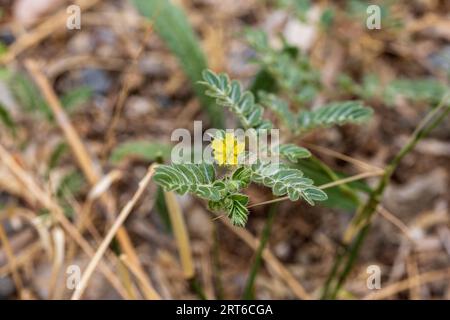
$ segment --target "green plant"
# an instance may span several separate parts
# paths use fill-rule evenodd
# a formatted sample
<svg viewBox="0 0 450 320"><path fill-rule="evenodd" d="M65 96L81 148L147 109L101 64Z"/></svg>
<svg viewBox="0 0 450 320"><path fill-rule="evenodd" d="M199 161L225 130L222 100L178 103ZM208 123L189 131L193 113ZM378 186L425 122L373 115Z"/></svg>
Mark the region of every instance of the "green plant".
<svg viewBox="0 0 450 320"><path fill-rule="evenodd" d="M323 299L335 299L348 276L352 270L358 256L359 252L370 229L372 218L377 211L384 192L390 181L392 176L404 157L412 151L419 141L425 137L443 121L447 118L450 111L450 94L447 92L441 99L440 104L431 111L428 114L417 127L408 141L395 156L388 165L383 175L374 190L370 194L368 199L357 211L344 237L344 245L339 251L323 289L322 296Z"/></svg>
<svg viewBox="0 0 450 320"><path fill-rule="evenodd" d="M167 191L174 191L180 194L190 193L208 201L209 208L214 211L224 211L234 225L244 226L247 221L249 197L242 192L252 183L260 184L271 189L274 196L287 196L291 201L304 200L312 206L317 201L323 201L327 199L326 193L316 186L313 180L305 177L302 171L290 165L311 156L310 152L306 149L293 144L281 144L270 151L278 154L284 161L280 163L275 163L259 159L254 163L248 164L237 161L239 156L249 156L241 144L233 134L226 133L222 130L218 130L211 145L214 151L214 156L219 166L219 170L215 169L217 165L204 163L198 164L187 163L181 164L162 165L157 168L153 179ZM204 70L202 83L207 89L206 94L216 99L217 105L227 108L236 115L244 129L254 129L257 134L274 126L271 122L263 118L264 108L255 102L254 96L251 92L243 90L239 82L230 80L227 75ZM306 116L312 119L306 124L301 112L297 118L301 120L293 124L297 129L308 130L316 127L349 122L365 119L371 114L371 110L360 105L356 102L344 102L323 107L311 112Z"/></svg>
<svg viewBox="0 0 450 320"><path fill-rule="evenodd" d="M296 106L301 107L312 101L321 87L319 71L314 68L306 55L298 50L298 48L291 46L287 43L283 41L283 47L279 50L272 48L269 44L268 37L263 31L257 30L248 30L246 34L247 40L256 53L255 62L267 73L265 82L273 82L276 91L286 95Z"/></svg>
<svg viewBox="0 0 450 320"><path fill-rule="evenodd" d="M358 101L353 101L333 102L310 111L301 111L296 114L290 111L288 103L280 98L273 94L268 94L264 92L260 92L259 96L262 104L276 113L281 120L285 122L290 130L297 134L301 134L316 128L323 127L329 127L335 125L341 125L349 123L360 123L365 121L371 117L372 113L372 109L364 106L362 102Z"/></svg>
<svg viewBox="0 0 450 320"><path fill-rule="evenodd" d="M168 0L133 0L137 9L153 23L156 31L179 60L180 64L191 83L195 92L211 120L212 125L218 128L223 128L223 115L220 109L215 107L212 100L204 94L203 89L197 84L201 79L201 73L207 66L207 60L200 46L196 35L183 11L177 6L173 4Z"/></svg>

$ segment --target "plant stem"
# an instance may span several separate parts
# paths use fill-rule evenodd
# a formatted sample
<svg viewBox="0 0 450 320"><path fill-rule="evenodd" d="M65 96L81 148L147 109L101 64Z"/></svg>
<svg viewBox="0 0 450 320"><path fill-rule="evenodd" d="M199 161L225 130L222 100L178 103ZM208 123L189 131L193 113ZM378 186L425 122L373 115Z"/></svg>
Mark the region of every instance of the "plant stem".
<svg viewBox="0 0 450 320"><path fill-rule="evenodd" d="M258 271L261 265L262 261L262 255L269 239L270 234L276 212L277 212L278 204L273 204L270 208L266 223L264 229L262 233L260 242L257 250L255 255L255 259L251 268L244 291L243 298L245 300L254 300L254 285Z"/></svg>
<svg viewBox="0 0 450 320"><path fill-rule="evenodd" d="M216 297L219 301L224 299L224 293L222 279L222 274L220 262L220 249L219 245L220 245L219 233L216 226L214 224L213 233L212 231L213 243L212 253L213 270L214 270L213 274L216 293Z"/></svg>
<svg viewBox="0 0 450 320"><path fill-rule="evenodd" d="M318 188L323 189L325 189L333 187L347 184L347 183L363 179L369 177L378 176L383 174L383 171L373 171L371 172L366 172L338 180L318 186ZM254 204L247 206L247 208L264 205L267 204L280 202L289 199L288 195L283 197L277 198L270 200Z"/></svg>
<svg viewBox="0 0 450 320"><path fill-rule="evenodd" d="M432 131L450 112L450 103L448 103L448 95L446 95L435 109L427 115L415 130L407 144L400 150L387 167L376 189L371 193L369 198L362 208L358 211L346 232L344 236L344 243L349 245L340 249L336 259L324 287L322 295L322 299L335 299L339 291L352 269L364 240L367 235L370 228L370 223L387 185L388 185L393 174L404 157L415 147L418 142Z"/></svg>

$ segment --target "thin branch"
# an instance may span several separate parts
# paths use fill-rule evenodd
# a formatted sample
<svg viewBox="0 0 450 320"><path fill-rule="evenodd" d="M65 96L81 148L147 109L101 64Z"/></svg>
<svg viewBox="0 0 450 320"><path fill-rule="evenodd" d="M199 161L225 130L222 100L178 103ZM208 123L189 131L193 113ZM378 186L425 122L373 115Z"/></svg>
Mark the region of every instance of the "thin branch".
<svg viewBox="0 0 450 320"><path fill-rule="evenodd" d="M110 229L91 260L88 265L83 274L80 282L76 289L71 298L72 300L76 300L80 299L84 291L87 286L88 282L94 271L111 242L117 232L133 209L137 202L141 197L150 182L154 172L155 165L151 165L146 174L139 184L139 186L136 192L132 198L125 206L122 210L114 223Z"/></svg>
<svg viewBox="0 0 450 320"><path fill-rule="evenodd" d="M445 269L432 271L420 274L411 278L406 279L396 283L391 284L373 293L369 294L362 299L366 300L376 300L385 299L403 291L410 289L417 286L432 282L439 281L450 278L450 268Z"/></svg>
<svg viewBox="0 0 450 320"><path fill-rule="evenodd" d="M372 218L379 204L383 193L386 187L389 183L392 175L402 160L416 145L421 139L427 135L446 118L450 111L450 107L449 94L445 94L439 105L424 118L413 133L408 141L389 164L376 189L372 191L368 200L358 211L344 234L343 242L349 246L340 250L326 282L323 291L322 298L328 299L336 297L341 287L350 273L356 261L358 254L370 228Z"/></svg>
<svg viewBox="0 0 450 320"><path fill-rule="evenodd" d="M67 19L67 13L65 9L57 12L57 13L45 20L39 25L29 32L25 33L10 46L5 54L0 57L0 65L10 63L18 55L24 51L36 45L59 30L66 30L65 26ZM88 10L100 2L102 0L79 0L74 4L78 5L83 12Z"/></svg>
<svg viewBox="0 0 450 320"><path fill-rule="evenodd" d="M141 284L141 287L144 288L143 291L144 294L146 299L151 300L159 300L162 298L161 297L158 293L153 287L147 280L147 277L142 273L140 269L135 266L128 258L126 255L122 254L120 257L120 259L124 264L132 273L138 280Z"/></svg>
<svg viewBox="0 0 450 320"><path fill-rule="evenodd" d="M413 238L411 236L411 232L407 226L398 218L381 205L377 206L377 210L381 216L398 228L406 237L407 239L413 243L415 242Z"/></svg>
<svg viewBox="0 0 450 320"><path fill-rule="evenodd" d="M381 171L372 171L370 172L366 172L349 177L345 178L325 184L318 187L318 188L323 189L325 189L345 184L355 181L363 179L368 177L379 176L383 174L385 172ZM287 196L284 197L278 198L258 203L250 205L247 208L269 204L287 200L290 198Z"/></svg>
<svg viewBox="0 0 450 320"><path fill-rule="evenodd" d="M313 144L308 143L304 143L305 146L311 149L324 154L343 160L361 168L365 169L369 171L378 171L376 170L382 171L383 169L376 166L355 158L330 149L325 147L320 146Z"/></svg>
<svg viewBox="0 0 450 320"><path fill-rule="evenodd" d="M6 166L23 185L38 203L49 210L69 235L83 250L88 256L93 257L94 251L88 242L82 236L67 218L64 214L64 212L57 202L56 202L34 182L33 178L18 164L13 156L0 144L0 159L2 164ZM126 291L116 277L107 264L101 262L99 266L101 271L116 290L122 296L126 299L128 298Z"/></svg>
<svg viewBox="0 0 450 320"><path fill-rule="evenodd" d="M19 297L23 296L22 295L23 287L23 283L19 273L16 261L16 256L15 258L14 253L10 244L8 238L1 221L0 222L0 240L3 244L4 249L10 265L11 267L11 271L13 278L18 294Z"/></svg>
<svg viewBox="0 0 450 320"><path fill-rule="evenodd" d="M265 248L269 240L270 234L276 213L278 208L277 204L271 206L268 217L267 218L266 223L261 236L258 247L256 251L254 261L251 267L247 281L244 290L243 299L250 300L254 299L254 292L255 288L254 288L256 277L260 268L262 260L262 255Z"/></svg>
<svg viewBox="0 0 450 320"><path fill-rule="evenodd" d="M48 80L35 61L29 59L24 62L26 67L34 79L53 113L57 122L64 134L78 163L90 185L95 187L102 177L102 173L95 164L93 157L89 154L80 137L70 121L69 117L65 113L57 96ZM126 230L121 227L117 233L117 237L121 250L129 256L138 267L143 270L132 243ZM114 200L110 193L105 192L100 198L102 204L110 220L113 220L115 208Z"/></svg>

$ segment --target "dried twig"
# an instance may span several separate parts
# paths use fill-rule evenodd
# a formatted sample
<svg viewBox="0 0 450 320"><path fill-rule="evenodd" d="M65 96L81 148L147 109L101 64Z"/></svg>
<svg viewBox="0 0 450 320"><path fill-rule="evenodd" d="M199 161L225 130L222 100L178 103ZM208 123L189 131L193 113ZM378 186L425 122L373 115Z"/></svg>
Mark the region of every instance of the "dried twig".
<svg viewBox="0 0 450 320"><path fill-rule="evenodd" d="M151 180L151 178L154 172L154 165L152 165L143 179L142 179L136 192L132 198L125 206L122 210L117 218L100 245L95 254L92 258L85 271L77 288L73 294L71 300L79 300L87 286L88 282L94 271L107 249L112 240L128 216L131 212L133 208L144 192Z"/></svg>
<svg viewBox="0 0 450 320"><path fill-rule="evenodd" d="M7 52L0 57L0 64L5 64L9 63L16 58L17 55L30 48L38 44L45 39L56 32L58 30L66 30L66 26L67 14L65 9L58 12L27 33L22 36L9 47ZM100 2L102 0L78 0L75 4L79 6L82 11L88 10Z"/></svg>
<svg viewBox="0 0 450 320"><path fill-rule="evenodd" d="M296 296L300 299L307 300L311 299L311 297L297 279L291 274L289 270L285 268L283 264L276 258L267 247L263 252L263 257L266 262L272 269L289 287ZM221 219L219 220L241 239L255 251L259 246L259 240L256 238L249 232L245 229L236 227L231 224L227 219Z"/></svg>
<svg viewBox="0 0 450 320"><path fill-rule="evenodd" d="M86 240L82 236L79 232L71 223L64 214L64 212L57 202L56 202L34 182L33 178L24 170L0 143L0 160L15 176L25 187L37 202L50 211L65 230L83 250L88 256L93 257L94 251ZM105 275L105 277L112 285L124 298L128 298L127 294L120 282L117 279L115 275L105 263L101 262L98 269Z"/></svg>
<svg viewBox="0 0 450 320"><path fill-rule="evenodd" d="M187 279L191 279L194 275L195 271L194 266L192 259L192 255L189 238L185 224L181 209L174 193L169 191L170 192L164 192L164 196L165 198L170 219L178 249L179 254L184 275Z"/></svg>

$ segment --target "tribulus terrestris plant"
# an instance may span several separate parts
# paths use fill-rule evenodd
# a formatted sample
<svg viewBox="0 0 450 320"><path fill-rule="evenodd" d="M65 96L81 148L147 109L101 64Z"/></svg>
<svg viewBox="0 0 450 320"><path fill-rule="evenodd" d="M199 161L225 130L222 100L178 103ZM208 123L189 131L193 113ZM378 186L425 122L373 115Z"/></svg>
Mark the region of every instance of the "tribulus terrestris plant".
<svg viewBox="0 0 450 320"><path fill-rule="evenodd" d="M214 154L215 164L205 163L197 164L189 163L161 165L157 168L153 179L167 191L174 191L181 195L190 193L208 201L208 206L211 210L225 213L234 225L244 227L247 221L249 212L247 206L250 198L242 192L252 183L262 185L271 189L274 196L287 196L292 202L302 199L311 205L327 199L326 193L315 185L313 180L305 177L302 171L289 165L310 157L311 153L307 149L293 144L280 144L275 149L283 160L280 164L258 159L253 165L245 161L238 161L239 157L248 157L249 153L245 149L245 142L239 141L235 135L219 129L214 136L211 145ZM214 98L218 106L227 108L236 115L244 129L255 129L256 135L263 129L270 129L273 125L271 121L263 118L264 108L255 102L254 95L250 92L242 89L241 84L235 80L231 81L226 74L216 74L209 70L204 70L202 83L206 88L206 94ZM283 101L273 94L261 93L265 106L273 109L285 120L289 119L289 127L294 131L300 133L316 127L349 122L356 122L367 118L371 113L371 109L362 106L354 102L347 102L328 105L313 111L304 111L295 116L291 115Z"/></svg>

